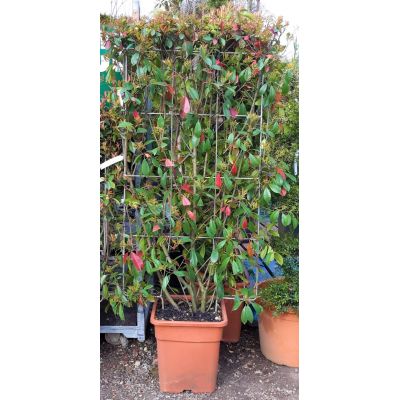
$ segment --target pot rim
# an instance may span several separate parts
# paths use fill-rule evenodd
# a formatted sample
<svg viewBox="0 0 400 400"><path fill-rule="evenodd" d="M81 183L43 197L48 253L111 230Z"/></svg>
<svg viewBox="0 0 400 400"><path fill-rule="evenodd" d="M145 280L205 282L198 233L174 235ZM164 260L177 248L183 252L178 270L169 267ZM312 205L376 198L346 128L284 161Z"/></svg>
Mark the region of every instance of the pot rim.
<svg viewBox="0 0 400 400"><path fill-rule="evenodd" d="M150 321L153 325L158 326L165 326L188 327L211 328L218 328L225 327L228 323L227 313L224 300L221 298L222 321L217 322L199 321L176 321L158 320L156 317L156 312L159 299L158 296L153 304L151 314ZM191 296L177 295L171 295L173 299L191 298Z"/></svg>
<svg viewBox="0 0 400 400"><path fill-rule="evenodd" d="M273 318L278 319L287 319L289 318L291 320L295 319L298 320L299 318L299 313L296 311L292 309L288 310L288 311L281 314L277 316L274 316L273 313L274 309L271 307L265 307L262 312L270 313Z"/></svg>

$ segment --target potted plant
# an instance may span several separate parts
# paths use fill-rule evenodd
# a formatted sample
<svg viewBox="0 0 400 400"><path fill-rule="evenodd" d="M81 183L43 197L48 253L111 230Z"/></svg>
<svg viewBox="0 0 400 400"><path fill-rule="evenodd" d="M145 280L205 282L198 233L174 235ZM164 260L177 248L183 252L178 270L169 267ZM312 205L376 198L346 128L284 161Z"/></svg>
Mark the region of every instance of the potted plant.
<svg viewBox="0 0 400 400"><path fill-rule="evenodd" d="M288 92L291 78L290 69L283 68L279 59L284 49L279 40L286 26L282 20L266 21L260 16L228 6L201 15L175 15L163 12L155 15L152 19L132 22L122 18L104 21L103 40L108 49L107 56L116 65L124 65L124 81L116 84L108 99L121 117L116 130L121 138L121 149L124 155L123 177L126 181L124 192L124 206L136 212L127 215L138 223L136 232L117 237L116 243L130 256L122 261L131 263L132 271L141 270L156 278L155 299L151 315L156 334L160 387L161 391L174 392L189 390L196 392L212 392L216 386L220 342L228 319L224 298L227 293L234 296L232 311L240 309L241 322L253 321L252 306L260 311L253 290L245 286L243 262L257 254L283 262L282 256L271 247L271 238L277 235L276 226L271 224L261 227L259 223L260 207L271 207L273 197L286 195L293 177L282 177L287 166L268 152L268 144L279 133L279 110L284 107L282 100ZM138 176L142 179L138 188L133 183Z"/></svg>
<svg viewBox="0 0 400 400"><path fill-rule="evenodd" d="M298 315L299 307L299 291L298 262L298 258L286 258L282 268L284 273L282 277L270 280L259 293L259 300L263 310L259 316L259 333L261 350L265 357L275 363L295 367L299 367L299 319Z"/></svg>

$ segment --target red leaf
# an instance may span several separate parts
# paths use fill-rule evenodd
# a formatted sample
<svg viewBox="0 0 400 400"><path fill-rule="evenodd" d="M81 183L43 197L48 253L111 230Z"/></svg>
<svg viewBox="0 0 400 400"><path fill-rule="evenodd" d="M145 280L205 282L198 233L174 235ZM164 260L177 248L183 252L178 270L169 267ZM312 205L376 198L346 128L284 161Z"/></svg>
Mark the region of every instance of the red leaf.
<svg viewBox="0 0 400 400"><path fill-rule="evenodd" d="M144 264L140 254L138 253L131 252L130 257L131 255L131 259L135 267L138 271L142 271Z"/></svg>
<svg viewBox="0 0 400 400"><path fill-rule="evenodd" d="M237 167L235 163L233 163L231 170L232 175L236 176L237 172Z"/></svg>
<svg viewBox="0 0 400 400"><path fill-rule="evenodd" d="M284 172L281 168L276 168L276 172L284 179L286 179L286 176Z"/></svg>
<svg viewBox="0 0 400 400"><path fill-rule="evenodd" d="M205 140L205 136L204 133L201 133L200 138L200 143L201 143Z"/></svg>
<svg viewBox="0 0 400 400"><path fill-rule="evenodd" d="M133 116L135 120L135 121L140 122L141 122L141 118L139 114L135 109L133 112Z"/></svg>
<svg viewBox="0 0 400 400"><path fill-rule="evenodd" d="M183 118L185 118L188 112L189 113L190 111L190 104L189 100L187 96L185 96L181 101L181 111L180 116Z"/></svg>
<svg viewBox="0 0 400 400"><path fill-rule="evenodd" d="M166 99L169 101L171 101L175 92L174 87L173 89L172 85L168 84L167 87L166 95Z"/></svg>
<svg viewBox="0 0 400 400"><path fill-rule="evenodd" d="M193 193L191 188L189 184L186 183L182 185L181 189L187 193L191 194Z"/></svg>
<svg viewBox="0 0 400 400"><path fill-rule="evenodd" d="M145 153L144 155L147 159L151 157L152 156L148 153Z"/></svg>
<svg viewBox="0 0 400 400"><path fill-rule="evenodd" d="M287 193L286 189L282 188L281 187L280 195L284 197Z"/></svg>
<svg viewBox="0 0 400 400"><path fill-rule="evenodd" d="M254 253L253 249L252 244L250 241L247 246L247 252L249 256L249 257L253 257L254 255Z"/></svg>
<svg viewBox="0 0 400 400"><path fill-rule="evenodd" d="M227 217L231 215L231 210L229 206L223 206L221 209L222 213L223 211Z"/></svg>
<svg viewBox="0 0 400 400"><path fill-rule="evenodd" d="M129 253L125 253L123 257L123 263L125 264L126 263L129 256Z"/></svg>
<svg viewBox="0 0 400 400"><path fill-rule="evenodd" d="M192 221L196 222L196 217L195 213L191 212L193 211L188 210L187 213L189 217Z"/></svg>
<svg viewBox="0 0 400 400"><path fill-rule="evenodd" d="M239 28L238 24L234 23L233 23L232 27L234 31L238 31L239 29Z"/></svg>
<svg viewBox="0 0 400 400"><path fill-rule="evenodd" d="M110 40L107 40L105 43L105 47L104 45L105 49L109 50L108 49L111 47L111 43Z"/></svg>
<svg viewBox="0 0 400 400"><path fill-rule="evenodd" d="M191 204L188 198L184 196L182 196L182 202L183 206L190 206Z"/></svg>
<svg viewBox="0 0 400 400"><path fill-rule="evenodd" d="M238 112L235 108L231 108L230 110L230 114L232 118L236 118L237 114L238 116Z"/></svg>
<svg viewBox="0 0 400 400"><path fill-rule="evenodd" d="M225 68L227 66L223 63L218 59L216 59L216 65L218 65Z"/></svg>
<svg viewBox="0 0 400 400"><path fill-rule="evenodd" d="M165 159L165 167L172 168L170 167L174 167L174 163L169 159Z"/></svg>
<svg viewBox="0 0 400 400"><path fill-rule="evenodd" d="M249 40L249 36L247 35L242 38L246 41L248 41Z"/></svg>
<svg viewBox="0 0 400 400"><path fill-rule="evenodd" d="M215 37L212 41L213 45L215 45L219 42L218 41Z"/></svg>
<svg viewBox="0 0 400 400"><path fill-rule="evenodd" d="M167 90L170 95L174 95L175 93L175 91L172 85L168 84L167 86Z"/></svg>
<svg viewBox="0 0 400 400"><path fill-rule="evenodd" d="M157 224L155 225L154 226L152 230L154 232L156 232L161 229L159 225Z"/></svg>
<svg viewBox="0 0 400 400"><path fill-rule="evenodd" d="M219 173L217 173L215 180L215 185L219 188L223 187L222 186L222 183L221 174Z"/></svg>
<svg viewBox="0 0 400 400"><path fill-rule="evenodd" d="M242 222L242 227L243 229L247 229L248 225L248 222L246 218L244 218Z"/></svg>

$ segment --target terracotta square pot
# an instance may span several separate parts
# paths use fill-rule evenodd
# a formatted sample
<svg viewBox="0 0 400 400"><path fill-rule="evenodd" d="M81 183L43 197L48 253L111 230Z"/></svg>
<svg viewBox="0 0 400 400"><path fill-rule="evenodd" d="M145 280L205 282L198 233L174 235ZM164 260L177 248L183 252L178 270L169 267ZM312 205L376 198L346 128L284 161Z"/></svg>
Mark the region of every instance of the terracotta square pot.
<svg viewBox="0 0 400 400"><path fill-rule="evenodd" d="M153 306L151 317L151 322L155 327L155 334L157 342L158 365L160 389L163 392L178 393L188 389L195 393L212 393L216 387L219 357L219 351L223 330L228 323L224 300L221 301L222 315L222 321L218 322L174 321L156 320L157 299ZM172 296L176 299L182 298L185 296Z"/></svg>

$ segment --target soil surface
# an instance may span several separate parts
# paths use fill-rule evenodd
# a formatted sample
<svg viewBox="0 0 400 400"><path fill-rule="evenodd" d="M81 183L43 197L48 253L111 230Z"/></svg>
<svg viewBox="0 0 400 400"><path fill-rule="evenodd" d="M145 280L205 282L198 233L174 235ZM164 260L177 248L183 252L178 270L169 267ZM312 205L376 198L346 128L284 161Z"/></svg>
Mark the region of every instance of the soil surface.
<svg viewBox="0 0 400 400"><path fill-rule="evenodd" d="M198 311L192 312L187 302L182 301L178 303L178 305L181 311L177 311L170 303L164 302L164 309L162 309L161 304L158 304L156 315L156 319L160 320L179 321L186 321L209 322L218 322L222 321L220 309L215 312L212 310L204 312Z"/></svg>
<svg viewBox="0 0 400 400"><path fill-rule="evenodd" d="M127 348L106 343L101 335L101 400L162 400L166 399L197 400L203 399L226 400L298 400L298 369L277 365L265 359L260 350L257 328L245 326L243 327L240 342L236 344L221 343L217 389L213 394L194 394L187 392L176 394L160 393L158 383L157 356L153 327L151 326L146 341L141 343L134 339L130 339Z"/></svg>

